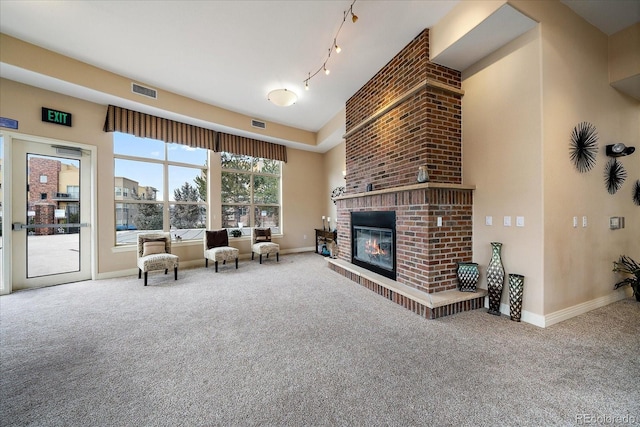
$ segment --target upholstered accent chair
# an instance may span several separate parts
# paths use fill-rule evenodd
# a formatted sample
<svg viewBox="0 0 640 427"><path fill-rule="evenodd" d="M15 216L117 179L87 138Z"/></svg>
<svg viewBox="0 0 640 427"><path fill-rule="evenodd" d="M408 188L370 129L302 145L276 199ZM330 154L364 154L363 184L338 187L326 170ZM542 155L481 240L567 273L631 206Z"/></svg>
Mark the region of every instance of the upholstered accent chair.
<svg viewBox="0 0 640 427"><path fill-rule="evenodd" d="M222 260L223 266L226 262L235 260L235 267L238 268L238 262L239 250L229 246L228 237L228 233L226 229L205 231L203 239L204 248L205 266L208 269L208 261L211 260L215 262L215 272L218 273L218 262Z"/></svg>
<svg viewBox="0 0 640 427"><path fill-rule="evenodd" d="M252 232L252 260L254 259L254 255L258 253L260 264L262 264L262 256L265 254L268 259L269 254L275 254L277 263L279 260L279 244L273 243L271 240L271 229L269 228L264 229L258 228L254 228Z"/></svg>
<svg viewBox="0 0 640 427"><path fill-rule="evenodd" d="M169 269L173 269L176 281L178 277L178 272L179 256L171 254L171 240L170 233L148 233L138 235L137 244L137 264L139 271L139 280L144 272L144 286L147 286L148 271L165 270L166 275Z"/></svg>

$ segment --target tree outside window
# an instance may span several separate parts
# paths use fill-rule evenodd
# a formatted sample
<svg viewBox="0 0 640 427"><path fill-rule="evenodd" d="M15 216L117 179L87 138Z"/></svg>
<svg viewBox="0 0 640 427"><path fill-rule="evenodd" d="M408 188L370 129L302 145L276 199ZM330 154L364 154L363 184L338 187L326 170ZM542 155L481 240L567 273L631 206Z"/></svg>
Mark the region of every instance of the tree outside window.
<svg viewBox="0 0 640 427"><path fill-rule="evenodd" d="M221 156L222 180L221 192L222 206L222 228L238 228L240 223L245 227L271 227L274 233L280 233L281 161L259 158L222 152ZM249 229L245 233L250 233Z"/></svg>

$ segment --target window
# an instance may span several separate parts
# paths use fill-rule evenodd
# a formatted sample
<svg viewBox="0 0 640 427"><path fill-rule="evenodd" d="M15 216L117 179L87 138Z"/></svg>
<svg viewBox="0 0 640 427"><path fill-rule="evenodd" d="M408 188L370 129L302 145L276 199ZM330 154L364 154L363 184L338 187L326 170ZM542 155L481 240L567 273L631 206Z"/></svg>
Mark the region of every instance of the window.
<svg viewBox="0 0 640 427"><path fill-rule="evenodd" d="M114 160L115 218L116 244L135 244L138 230L171 231L172 238L183 240L201 240L206 225L207 211L207 179L209 171L207 164L207 150L145 138L140 138L127 134L114 132Z"/></svg>
<svg viewBox="0 0 640 427"><path fill-rule="evenodd" d="M73 198L78 199L79 197L79 186L73 185L67 185L67 193L70 198Z"/></svg>
<svg viewBox="0 0 640 427"><path fill-rule="evenodd" d="M280 161L222 152L221 157L221 178L222 228L236 228L240 225L248 227L270 227L273 233L281 233L280 222L281 207L280 203L281 185L281 161Z"/></svg>

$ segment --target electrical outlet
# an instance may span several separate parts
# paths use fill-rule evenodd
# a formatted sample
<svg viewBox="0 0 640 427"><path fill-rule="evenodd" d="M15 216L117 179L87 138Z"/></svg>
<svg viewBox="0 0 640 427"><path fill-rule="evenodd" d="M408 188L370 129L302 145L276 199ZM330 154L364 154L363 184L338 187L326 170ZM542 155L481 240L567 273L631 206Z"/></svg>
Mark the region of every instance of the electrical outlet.
<svg viewBox="0 0 640 427"><path fill-rule="evenodd" d="M587 227L587 216L583 216L582 219L582 226L583 228Z"/></svg>
<svg viewBox="0 0 640 427"><path fill-rule="evenodd" d="M578 225L578 218L579 217L575 216L573 218L573 226L575 229Z"/></svg>
<svg viewBox="0 0 640 427"><path fill-rule="evenodd" d="M524 217L522 216L517 216L516 219L516 226L519 227L524 227Z"/></svg>
<svg viewBox="0 0 640 427"><path fill-rule="evenodd" d="M511 225L511 216L504 216L504 226L506 227L510 227Z"/></svg>
<svg viewBox="0 0 640 427"><path fill-rule="evenodd" d="M492 216L486 216L485 219L485 225L488 226L492 226Z"/></svg>
<svg viewBox="0 0 640 427"><path fill-rule="evenodd" d="M307 235L305 235L307 234L303 235L303 239L306 240L307 239Z"/></svg>
<svg viewBox="0 0 640 427"><path fill-rule="evenodd" d="M437 225L438 227L442 227L443 224L442 217L437 217Z"/></svg>

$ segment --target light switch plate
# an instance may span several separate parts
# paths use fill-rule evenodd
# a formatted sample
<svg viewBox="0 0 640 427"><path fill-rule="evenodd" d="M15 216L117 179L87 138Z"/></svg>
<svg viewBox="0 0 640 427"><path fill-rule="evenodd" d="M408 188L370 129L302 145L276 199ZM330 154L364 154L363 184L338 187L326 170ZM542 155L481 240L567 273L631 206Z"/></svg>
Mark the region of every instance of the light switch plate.
<svg viewBox="0 0 640 427"><path fill-rule="evenodd" d="M437 225L438 227L442 227L443 223L442 221L442 217L437 217Z"/></svg>
<svg viewBox="0 0 640 427"><path fill-rule="evenodd" d="M511 216L504 216L504 226L508 226L507 227L511 226Z"/></svg>
<svg viewBox="0 0 640 427"><path fill-rule="evenodd" d="M517 216L516 219L516 226L519 227L524 227L524 217L522 216Z"/></svg>
<svg viewBox="0 0 640 427"><path fill-rule="evenodd" d="M492 226L492 216L486 216L485 219L485 225L490 226Z"/></svg>

